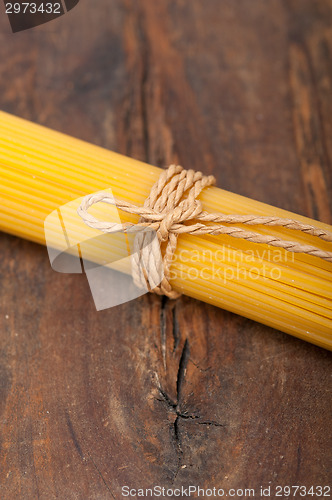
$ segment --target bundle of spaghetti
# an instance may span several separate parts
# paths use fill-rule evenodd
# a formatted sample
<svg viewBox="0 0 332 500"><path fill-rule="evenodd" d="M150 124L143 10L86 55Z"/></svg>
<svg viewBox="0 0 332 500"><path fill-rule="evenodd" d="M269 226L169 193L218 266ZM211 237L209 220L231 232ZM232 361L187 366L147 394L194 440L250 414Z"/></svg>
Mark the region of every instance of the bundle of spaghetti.
<svg viewBox="0 0 332 500"><path fill-rule="evenodd" d="M310 255L290 252L264 244L254 243L227 235L202 235L180 234L177 247L171 266L171 283L174 290L257 321L326 348L332 349L332 263ZM0 111L0 230L40 243L45 244L44 221L51 212L71 201L75 203L85 195L111 188L113 196L139 206L143 204L160 173L160 169L13 116ZM205 211L212 213L269 216L293 219L332 232L331 226L214 187L207 187L199 196ZM331 252L331 244L314 236L283 227L259 225L254 227L256 233L314 246L326 252ZM90 259L101 263L108 251L99 240L90 247ZM71 225L78 238L86 238L89 230L79 217L72 215ZM99 219L108 220L110 207L100 203L95 209ZM140 216L124 212L120 214L121 222L137 223ZM61 236L61 229L54 227L54 248ZM112 251L115 256L120 251L115 241ZM246 227L238 223L236 227Z"/></svg>

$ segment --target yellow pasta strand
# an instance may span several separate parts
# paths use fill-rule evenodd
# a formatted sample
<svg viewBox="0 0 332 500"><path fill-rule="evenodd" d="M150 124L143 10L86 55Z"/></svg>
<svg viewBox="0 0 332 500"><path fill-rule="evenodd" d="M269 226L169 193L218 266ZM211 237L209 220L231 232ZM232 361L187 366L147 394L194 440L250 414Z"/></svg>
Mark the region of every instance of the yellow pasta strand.
<svg viewBox="0 0 332 500"><path fill-rule="evenodd" d="M171 270L173 288L193 297L252 319L326 348L332 349L332 264L317 258L302 254L293 254L277 248L253 243L226 235L214 236L181 235ZM51 130L0 111L0 230L44 244L44 219L52 212L68 202L76 203L79 198L90 193L111 188L113 195L138 205L142 204L160 173L160 169ZM200 197L206 211L228 214L251 214L291 218L331 231L330 226L214 187L204 189ZM312 236L299 232L277 227L254 226L254 230L262 234L274 235L280 238L305 243L330 251L332 245ZM109 251L106 243L98 239L90 242L87 248L90 259L100 263L105 261ZM75 214L68 217L73 237L77 242L88 238L91 230ZM60 227L51 225L49 231L56 248L63 235ZM108 220L110 205L100 204L90 210L96 210L102 219ZM112 254L121 257L121 236L112 240ZM121 221L138 222L138 217L130 214L120 213Z"/></svg>

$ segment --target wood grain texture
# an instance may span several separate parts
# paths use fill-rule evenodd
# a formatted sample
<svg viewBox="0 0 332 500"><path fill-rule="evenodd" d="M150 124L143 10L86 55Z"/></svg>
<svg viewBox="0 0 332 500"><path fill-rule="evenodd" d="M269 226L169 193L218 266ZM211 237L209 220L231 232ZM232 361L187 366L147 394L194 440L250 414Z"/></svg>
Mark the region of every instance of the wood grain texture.
<svg viewBox="0 0 332 500"><path fill-rule="evenodd" d="M185 297L174 302L152 295L97 313L84 275L61 275L51 270L45 248L1 233L0 353L1 500L121 499L121 487L176 486L198 484L204 487L240 488L300 484L308 486L328 483L331 466L331 447L328 439L331 405L331 353L238 316ZM213 172L221 187L331 224L332 176L332 3L327 0L244 0L174 1L98 0L98 5L83 1L64 17L34 30L9 35L4 15L0 23L0 109L160 166L179 161L184 167Z"/></svg>

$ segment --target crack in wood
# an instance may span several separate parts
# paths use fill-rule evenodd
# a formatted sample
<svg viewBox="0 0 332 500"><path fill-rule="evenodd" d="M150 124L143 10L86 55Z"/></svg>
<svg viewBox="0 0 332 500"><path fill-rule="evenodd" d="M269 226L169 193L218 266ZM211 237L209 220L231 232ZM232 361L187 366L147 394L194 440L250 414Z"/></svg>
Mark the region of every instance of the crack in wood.
<svg viewBox="0 0 332 500"><path fill-rule="evenodd" d="M178 347L180 342L180 334L178 321L177 316L176 304L175 303L172 309L172 323L173 343L173 354L174 354Z"/></svg>
<svg viewBox="0 0 332 500"><path fill-rule="evenodd" d="M190 351L188 339L186 339L183 348L179 363L178 371L177 376L177 381L176 385L177 389L177 396L178 406L180 403L181 393L185 378L187 365L190 355Z"/></svg>
<svg viewBox="0 0 332 500"><path fill-rule="evenodd" d="M168 298L166 296L162 296L161 302L160 317L160 326L161 344L161 348L163 363L165 371L166 371L167 367L166 360L166 330L167 332L166 325L166 306L168 302Z"/></svg>
<svg viewBox="0 0 332 500"><path fill-rule="evenodd" d="M224 424L219 423L215 421L205 421L203 422L196 422L200 425L214 426L219 427L224 427Z"/></svg>
<svg viewBox="0 0 332 500"><path fill-rule="evenodd" d="M68 429L74 445L82 460L86 462L86 459L84 455L73 427L69 414L67 410L65 410L65 416ZM92 457L88 451L87 454L90 460L107 489L113 498L115 499L115 497L103 475L94 461Z"/></svg>
<svg viewBox="0 0 332 500"><path fill-rule="evenodd" d="M149 47L146 36L146 30L144 27L143 15L138 8L137 23L137 32L140 43L141 64L140 85L140 95L142 119L142 127L144 150L146 161L150 164L150 143L149 136L148 117L147 94L147 86L149 78Z"/></svg>
<svg viewBox="0 0 332 500"><path fill-rule="evenodd" d="M206 367L208 368L203 368L201 367L190 358L188 361L189 362L190 362L198 369L202 372L207 372L211 370L211 366Z"/></svg>
<svg viewBox="0 0 332 500"><path fill-rule="evenodd" d="M178 367L176 385L177 389L176 394L176 401L174 401L160 385L158 388L162 399L156 398L157 400L165 403L170 411L176 415L173 423L170 427L171 431L172 439L174 441L177 453L177 466L173 477L172 482L173 484L182 466L183 456L183 450L180 429L181 420L193 421L201 425L220 427L224 427L224 425L213 420L199 420L203 418L198 414L189 414L185 411L181 410L181 403L182 389L185 381L187 365L190 360L190 348L188 339L186 339L183 346ZM167 331L164 324L165 332ZM180 335L178 331L176 335Z"/></svg>
<svg viewBox="0 0 332 500"><path fill-rule="evenodd" d="M71 421L69 414L66 409L65 414L65 416L68 429L75 448L83 461L85 460L85 458L78 440Z"/></svg>
<svg viewBox="0 0 332 500"><path fill-rule="evenodd" d="M90 460L97 472L104 484L107 489L111 495L114 499L116 498L113 493L104 477L103 476L101 472L94 461L89 452L87 452L87 456L88 455Z"/></svg>

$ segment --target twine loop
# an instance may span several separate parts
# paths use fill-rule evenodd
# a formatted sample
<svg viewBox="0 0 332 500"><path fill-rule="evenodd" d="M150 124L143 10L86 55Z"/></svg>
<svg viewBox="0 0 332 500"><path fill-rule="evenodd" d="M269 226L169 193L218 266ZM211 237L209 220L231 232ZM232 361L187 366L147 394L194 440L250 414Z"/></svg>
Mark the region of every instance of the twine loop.
<svg viewBox="0 0 332 500"><path fill-rule="evenodd" d="M78 214L88 226L107 232L127 231L134 227L150 228L155 230L158 238L156 248L156 238L152 239L145 231L137 232L134 243L134 253L132 257L132 273L136 286L146 287L155 293L173 298L177 298L180 294L171 287L170 280L170 267L177 245L178 235L185 233L199 235L216 235L225 234L252 242L271 245L295 253L302 253L320 258L332 263L332 253L308 244L284 240L272 235L258 233L230 224L278 226L300 231L317 237L328 242L332 242L332 233L323 229L291 219L270 216L266 216L211 213L204 211L201 201L197 199L202 190L215 184L215 178L211 175L207 176L193 170L185 170L180 166L172 165L166 170L162 171L159 178L152 188L143 206L139 207L129 202L113 198L109 193L102 192L86 196L83 200L78 210ZM109 203L116 206L120 210L134 214L141 215L138 224L126 223L122 224L104 221L100 221L87 212L90 206L100 202ZM163 278L159 285L158 272L161 264L163 268ZM159 246L163 247L163 257L160 263L160 250Z"/></svg>

